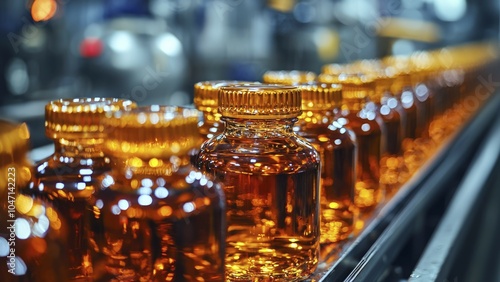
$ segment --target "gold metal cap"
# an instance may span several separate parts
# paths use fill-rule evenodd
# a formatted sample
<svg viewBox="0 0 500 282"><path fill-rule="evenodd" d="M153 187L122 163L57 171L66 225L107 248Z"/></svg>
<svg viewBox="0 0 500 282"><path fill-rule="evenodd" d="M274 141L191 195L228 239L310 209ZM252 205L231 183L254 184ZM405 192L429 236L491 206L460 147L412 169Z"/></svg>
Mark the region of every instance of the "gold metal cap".
<svg viewBox="0 0 500 282"><path fill-rule="evenodd" d="M55 100L48 103L45 108L45 123L46 135L50 138L80 139L89 138L104 138L105 134L102 122L105 118L107 113L122 110L129 110L137 106L133 101L114 98L76 98L74 99L65 99Z"/></svg>
<svg viewBox="0 0 500 282"><path fill-rule="evenodd" d="M256 85L234 86L222 87L219 93L219 111L223 117L254 119L294 118L301 114L301 90L294 86L290 86L266 84L254 84Z"/></svg>
<svg viewBox="0 0 500 282"><path fill-rule="evenodd" d="M372 96L375 89L374 78L371 76L361 73L356 74L352 73L347 74L343 73L338 75L331 75L323 74L318 77L318 81L325 83L331 83L340 84L342 87L342 93L343 99L364 99L368 98Z"/></svg>
<svg viewBox="0 0 500 282"><path fill-rule="evenodd" d="M218 92L220 87L225 86L245 84L259 84L259 82L238 81L226 80L215 80L213 81L207 81L199 82L194 85L194 104L198 110L203 111L217 113L218 105Z"/></svg>
<svg viewBox="0 0 500 282"><path fill-rule="evenodd" d="M118 158L126 158L135 157L143 159L162 158L185 155L191 149L198 145L199 139L199 134L197 125L198 119L198 111L194 109L179 107L153 105L145 107L139 107L130 111L120 111L116 112L109 118L105 120L105 126L108 133L104 147L107 153Z"/></svg>
<svg viewBox="0 0 500 282"><path fill-rule="evenodd" d="M25 122L20 124L5 120L0 120L0 167L16 163L25 163L27 159L27 153L29 149L29 143L30 133Z"/></svg>
<svg viewBox="0 0 500 282"><path fill-rule="evenodd" d="M303 84L298 86L302 91L302 110L331 110L337 107L340 107L342 102L342 88L340 84L322 83L312 83L308 84Z"/></svg>
<svg viewBox="0 0 500 282"><path fill-rule="evenodd" d="M306 71L302 71L294 70L288 71L283 70L279 71L268 71L264 73L263 78L263 83L273 84L294 85L307 83L314 82L316 78L316 74L312 72Z"/></svg>

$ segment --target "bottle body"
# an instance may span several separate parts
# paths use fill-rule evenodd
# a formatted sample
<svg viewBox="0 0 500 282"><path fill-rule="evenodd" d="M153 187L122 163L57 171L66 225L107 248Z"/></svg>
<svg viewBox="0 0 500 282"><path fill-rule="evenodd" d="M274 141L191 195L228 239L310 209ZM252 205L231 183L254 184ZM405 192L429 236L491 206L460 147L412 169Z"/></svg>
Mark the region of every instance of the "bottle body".
<svg viewBox="0 0 500 282"><path fill-rule="evenodd" d="M338 121L344 126L352 130L355 134L358 146L357 169L357 178L355 190L355 205L362 211L367 211L373 209L383 199L383 192L379 184L380 176L380 168L379 163L381 158L382 134L381 116L376 112L366 107L364 103L358 101L351 105L342 109L342 116Z"/></svg>
<svg viewBox="0 0 500 282"><path fill-rule="evenodd" d="M87 228L90 212L89 200L94 192L99 176L110 170L109 160L105 158L100 150L89 149L94 152L87 156L72 153L77 146L63 146L58 144L53 155L35 164L33 178L29 189L25 189L23 193L50 203L61 216L61 224L67 229L65 241L67 242L66 251L66 260L62 263L67 264L69 280L82 281L90 281L92 269L88 249L88 239Z"/></svg>
<svg viewBox="0 0 500 282"><path fill-rule="evenodd" d="M0 244L2 251L0 255L0 281L13 282L17 281L28 282L54 281L58 282L68 281L68 269L65 264L66 256L65 252L67 244L65 240L68 231L61 223L61 215L48 202L20 194L20 192L29 186L32 173L31 164L27 157L29 138L29 133L26 126L0 120L0 195L3 199L0 204L0 215L2 219L0 223Z"/></svg>
<svg viewBox="0 0 500 282"><path fill-rule="evenodd" d="M415 139L417 136L417 122L418 124L417 107L413 91L410 87L404 87L401 92L396 94L397 97L403 108L405 113L404 136L403 140L406 139Z"/></svg>
<svg viewBox="0 0 500 282"><path fill-rule="evenodd" d="M96 282L114 280L123 281L224 281L225 216L224 211L224 199L220 185L189 165L189 157L171 159L182 164L169 164L160 169L156 168L142 169L129 168L124 170L117 169L102 177L102 189L98 190L94 198L93 214L90 226L91 233L92 257L94 268L102 270L95 273L93 278Z"/></svg>
<svg viewBox="0 0 500 282"><path fill-rule="evenodd" d="M409 177L403 156L402 147L403 133L402 116L397 109L403 109L395 97L386 92L382 97L379 104L376 105L377 109L383 121L385 129L386 151L381 157L380 166L380 182L387 196L394 194L399 188Z"/></svg>
<svg viewBox="0 0 500 282"><path fill-rule="evenodd" d="M304 279L313 273L318 262L319 252L319 197L320 165L319 156L315 149L303 139L292 133L293 119L277 120L263 120L233 119L225 118L226 126L224 133L204 143L201 149L197 163L199 168L215 177L223 183L227 201L227 210L228 230L226 256L227 277L229 281L249 280L254 281L264 281L271 276L278 281L292 281Z"/></svg>
<svg viewBox="0 0 500 282"><path fill-rule="evenodd" d="M357 152L356 141L354 133L341 125L333 116L333 110L327 113L305 112L299 119L295 131L313 145L319 153L322 162L321 171L320 205L321 219L321 244L338 242L347 238L352 233L355 217L354 195L355 191Z"/></svg>

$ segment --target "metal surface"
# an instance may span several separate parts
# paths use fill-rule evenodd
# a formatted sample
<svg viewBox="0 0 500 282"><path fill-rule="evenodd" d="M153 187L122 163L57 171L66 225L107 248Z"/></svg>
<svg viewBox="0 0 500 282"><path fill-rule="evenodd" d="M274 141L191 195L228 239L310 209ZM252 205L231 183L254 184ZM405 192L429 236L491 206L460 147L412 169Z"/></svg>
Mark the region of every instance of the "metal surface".
<svg viewBox="0 0 500 282"><path fill-rule="evenodd" d="M500 154L500 146L497 144L500 139L500 115L496 120L493 129L487 137L479 155L475 159L471 165L471 168L459 188L452 202L440 224L427 247L417 266L410 277L410 281L414 282L445 281L453 264L461 246L464 242L467 234L465 231L471 227L472 223L472 219L478 212L478 206L481 206L481 195L485 193L487 189L483 189L493 173Z"/></svg>

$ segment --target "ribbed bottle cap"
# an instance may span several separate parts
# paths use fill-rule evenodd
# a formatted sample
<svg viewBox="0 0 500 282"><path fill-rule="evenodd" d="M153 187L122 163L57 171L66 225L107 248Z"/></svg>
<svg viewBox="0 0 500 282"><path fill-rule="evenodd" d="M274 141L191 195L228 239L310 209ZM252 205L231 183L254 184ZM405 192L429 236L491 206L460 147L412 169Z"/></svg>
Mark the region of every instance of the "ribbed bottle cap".
<svg viewBox="0 0 500 282"><path fill-rule="evenodd" d="M372 96L375 89L374 81L373 77L365 74L359 73L356 74L352 73L347 74L343 73L338 75L331 75L323 74L318 77L318 81L325 83L331 83L340 84L342 87L342 93L343 99L364 99L368 98Z"/></svg>
<svg viewBox="0 0 500 282"><path fill-rule="evenodd" d="M287 71L281 70L283 71L268 71L264 73L263 78L263 82L269 84L273 84L294 85L307 83L314 82L316 78L316 74L312 72L306 71L301 71L295 70Z"/></svg>
<svg viewBox="0 0 500 282"><path fill-rule="evenodd" d="M322 83L312 83L308 84L303 84L298 86L302 91L302 110L330 110L341 106L342 100L342 88L340 84Z"/></svg>
<svg viewBox="0 0 500 282"><path fill-rule="evenodd" d="M198 145L199 134L197 125L198 119L198 111L194 109L179 107L152 105L145 107L139 107L130 111L122 111L116 112L109 118L105 120L105 125L107 132L107 137L105 143L105 149L108 154L121 158L126 158L135 157L143 159L162 158L185 155L191 149Z"/></svg>
<svg viewBox="0 0 500 282"><path fill-rule="evenodd" d="M257 119L290 118L296 117L301 114L301 90L295 86L291 86L263 84L254 84L256 85L234 86L222 87L219 93L219 111L222 116L234 118Z"/></svg>
<svg viewBox="0 0 500 282"><path fill-rule="evenodd" d="M133 101L114 98L76 98L74 99L65 99L55 100L48 103L45 108L45 123L46 135L50 138L80 139L91 138L105 138L104 128L102 121L106 116L107 113L122 110L129 110L137 106Z"/></svg>
<svg viewBox="0 0 500 282"><path fill-rule="evenodd" d="M15 163L24 163L27 159L27 154L29 147L29 142L30 134L27 125L24 123L20 124L5 120L0 120L0 167L8 165Z"/></svg>
<svg viewBox="0 0 500 282"><path fill-rule="evenodd" d="M203 111L217 113L218 105L218 92L220 87L225 86L245 84L259 84L259 82L238 81L226 80L215 80L213 81L207 81L199 82L194 85L194 104L198 110Z"/></svg>

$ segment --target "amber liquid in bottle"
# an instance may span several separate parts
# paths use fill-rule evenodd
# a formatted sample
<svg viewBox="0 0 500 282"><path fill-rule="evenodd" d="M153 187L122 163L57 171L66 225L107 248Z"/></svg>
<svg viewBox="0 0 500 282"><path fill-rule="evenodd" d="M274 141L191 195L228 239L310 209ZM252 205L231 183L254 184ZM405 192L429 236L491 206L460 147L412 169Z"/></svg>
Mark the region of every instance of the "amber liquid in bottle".
<svg viewBox="0 0 500 282"><path fill-rule="evenodd" d="M379 182L380 178L380 168L379 164L381 157L381 144L382 132L380 123L377 120L378 113L365 107L365 99L344 99L344 105L342 111L342 116L338 121L346 127L354 131L358 146L358 161L355 203L358 208L362 211L367 211L372 209L382 200L383 192L380 188Z"/></svg>
<svg viewBox="0 0 500 282"><path fill-rule="evenodd" d="M221 186L202 176L200 172L189 166L189 158L176 159L181 164L166 164L162 167L148 168L135 173L129 178L124 176L127 172L123 170L123 174L115 176L111 174L104 177L103 184L113 183L111 187L107 187L97 194L94 209L94 216L91 223L92 243L98 251L93 254L93 267L104 270L94 275L94 281L224 281L224 240L220 235L225 228L222 219L224 215L223 209L224 203L219 191ZM170 170L172 175L163 174Z"/></svg>
<svg viewBox="0 0 500 282"><path fill-rule="evenodd" d="M87 241L88 236L86 228L87 221L90 214L88 201L92 195L97 183L97 177L110 169L109 161L103 157L101 151L95 153L98 155L84 157L70 154L68 148L61 149L60 145L57 145L55 154L37 164L34 169L35 174L33 179L32 188L26 191L25 193L50 202L60 215L60 219L62 223L67 230L66 235L67 250L66 259L60 264L67 265L71 279L78 281L90 281L91 267Z"/></svg>
<svg viewBox="0 0 500 282"><path fill-rule="evenodd" d="M341 125L337 120L339 109L342 103L342 97L341 86L337 84L315 83L299 85L302 90L302 107L303 111L294 127L294 131L313 145L319 153L322 162L321 171L320 203L321 223L321 234L322 256L328 256L328 249L332 248L331 244L348 238L353 232L355 212L354 200L356 173L357 148L354 133Z"/></svg>
<svg viewBox="0 0 500 282"><path fill-rule="evenodd" d="M226 119L226 132L204 144L197 165L223 182L227 201L227 210L228 230L226 256L227 279L231 281L266 281L270 276L279 281L293 281L306 278L314 271L317 263L319 237L318 194L314 187L319 184L317 155L312 147L308 148L305 142L298 138L290 138L292 122L276 121L249 122L244 126L232 119ZM285 131L280 127L288 127ZM232 146L236 141L238 146Z"/></svg>
<svg viewBox="0 0 500 282"><path fill-rule="evenodd" d="M384 124L385 132L386 148L385 153L382 154L380 164L380 183L383 187L387 196L392 195L408 178L408 171L405 165L403 156L402 155L402 121L400 113L397 110L399 104L396 98L392 96L389 92L384 92L381 99L375 99L380 101L379 103L375 103L377 110L382 118Z"/></svg>
<svg viewBox="0 0 500 282"><path fill-rule="evenodd" d="M0 223L0 244L7 252L0 255L0 281L10 282L68 281L68 269L65 263L67 245L65 240L68 231L61 223L61 215L46 201L18 193L28 187L31 177L31 163L27 157L29 137L29 132L25 124L21 125L0 120L0 196L4 199L0 204L0 214L3 219Z"/></svg>
<svg viewBox="0 0 500 282"><path fill-rule="evenodd" d="M301 111L301 92L297 87L269 85L251 85L245 86L222 87L219 93L219 109L226 124L225 132L204 143L201 148L197 165L202 170L213 175L223 183L228 206L227 214L228 228L226 261L227 281L297 281L305 279L312 274L318 264L320 232L319 196L320 180L320 161L318 153L310 143L293 133L293 125Z"/></svg>
<svg viewBox="0 0 500 282"><path fill-rule="evenodd" d="M101 178L101 186L93 198L93 216L90 222L92 254L92 262L95 267L93 281L224 281L225 272L224 263L226 227L225 220L225 203L221 185L190 165L190 157L187 152L196 145L198 133L196 111L181 108L152 106L148 108L139 108L106 121L111 132L105 148L113 160L112 171Z"/></svg>
<svg viewBox="0 0 500 282"><path fill-rule="evenodd" d="M69 274L68 280L83 281L90 281L92 268L88 251L86 223L90 217L88 201L94 192L97 182L97 177L110 170L109 160L104 155L101 147L104 139L102 123L106 113L123 109L128 109L136 105L131 101L108 98L83 98L80 99L55 100L46 105L46 132L48 137L53 139L55 143L55 150L54 154L36 164L30 189L25 189L23 193L49 201L61 216L62 225L68 229L66 241L67 245L67 257L61 264L67 265Z"/></svg>
<svg viewBox="0 0 500 282"><path fill-rule="evenodd" d="M410 139L415 139L417 136L417 107L414 100L414 96L413 92L410 87L404 87L402 91L396 94L399 101L404 109L406 117L405 120L405 128L404 130L405 134L403 140L407 138Z"/></svg>
<svg viewBox="0 0 500 282"><path fill-rule="evenodd" d="M354 191L356 175L356 167L357 149L356 147L354 133L344 127L339 123L335 121L328 125L306 123L298 134L315 146L319 153L322 161L321 178L321 197L320 201L321 223L321 243L328 243L337 242L345 239L352 233L353 229L355 213L354 202Z"/></svg>

